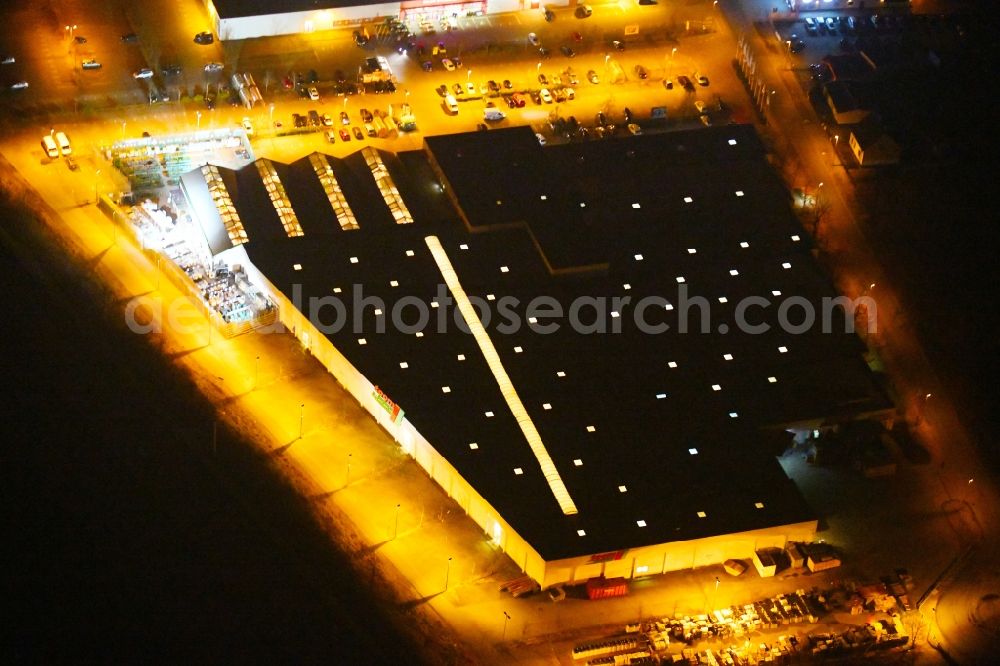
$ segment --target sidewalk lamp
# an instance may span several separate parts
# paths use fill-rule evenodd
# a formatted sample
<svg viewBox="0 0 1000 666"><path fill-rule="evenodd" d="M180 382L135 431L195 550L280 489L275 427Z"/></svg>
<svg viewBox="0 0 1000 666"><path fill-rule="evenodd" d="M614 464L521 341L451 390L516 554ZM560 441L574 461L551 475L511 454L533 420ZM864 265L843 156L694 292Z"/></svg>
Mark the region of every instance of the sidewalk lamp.
<svg viewBox="0 0 1000 666"><path fill-rule="evenodd" d="M444 588L446 592L449 586L450 572L451 563L453 558L449 557L447 561L445 584ZM970 481L971 484L971 478Z"/></svg>
<svg viewBox="0 0 1000 666"><path fill-rule="evenodd" d="M95 204L98 200L99 178L101 173L101 169L97 169L95 173L94 190L94 194Z"/></svg>
<svg viewBox="0 0 1000 666"><path fill-rule="evenodd" d="M272 103L269 106L269 117L271 125L273 126L273 116L275 109L275 105L276 104Z"/></svg>
<svg viewBox="0 0 1000 666"><path fill-rule="evenodd" d="M838 135L834 135L835 143L835 147L839 145L839 133Z"/></svg>
<svg viewBox="0 0 1000 666"><path fill-rule="evenodd" d="M73 24L75 25L67 25L65 26L65 30L68 34L69 35L69 39L72 40L74 36L74 32L77 28L77 25Z"/></svg>
<svg viewBox="0 0 1000 666"><path fill-rule="evenodd" d="M200 123L201 115L202 115L200 110L199 110L197 111L196 112L196 125L197 129L200 129Z"/></svg>
<svg viewBox="0 0 1000 666"><path fill-rule="evenodd" d="M542 64L543 63L539 62L536 67L536 74L539 73L541 68Z"/></svg>
<svg viewBox="0 0 1000 666"><path fill-rule="evenodd" d="M303 434L304 412L304 403L300 403L300 416L299 439L302 439Z"/></svg>
<svg viewBox="0 0 1000 666"><path fill-rule="evenodd" d="M508 622L512 617L505 611L503 611L504 619L503 629L502 636L502 641L505 640L505 636Z"/></svg>
<svg viewBox="0 0 1000 666"><path fill-rule="evenodd" d="M467 70L467 82L471 80L472 69L471 68Z"/></svg>
<svg viewBox="0 0 1000 666"><path fill-rule="evenodd" d="M122 139L124 142L125 138L127 121L123 120L121 125L122 127Z"/></svg>
<svg viewBox="0 0 1000 666"><path fill-rule="evenodd" d="M351 471L352 453L349 453L347 457L347 469L345 481L345 488L349 484Z"/></svg>
<svg viewBox="0 0 1000 666"><path fill-rule="evenodd" d="M258 354L255 358L255 362L254 385L254 389L256 389L258 385L259 373L259 365L260 357Z"/></svg>
<svg viewBox="0 0 1000 666"><path fill-rule="evenodd" d="M393 532L393 540L395 540L398 534L398 522L399 516L400 504L395 505L394 531Z"/></svg>

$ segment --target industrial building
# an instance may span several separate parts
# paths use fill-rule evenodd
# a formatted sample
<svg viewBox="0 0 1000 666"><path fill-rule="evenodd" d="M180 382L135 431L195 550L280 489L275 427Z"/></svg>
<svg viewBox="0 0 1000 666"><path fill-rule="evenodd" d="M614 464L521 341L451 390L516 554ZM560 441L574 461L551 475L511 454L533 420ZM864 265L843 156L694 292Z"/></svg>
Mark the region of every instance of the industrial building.
<svg viewBox="0 0 1000 666"><path fill-rule="evenodd" d="M432 21L451 16L463 16L480 13L491 14L540 8L540 3L534 0L485 0L473 1L439 0L406 0L391 2L376 0L285 0L280 3L263 0L205 0L206 8L220 38L227 40L313 32L358 24L367 20L389 17L405 20L426 18ZM571 0L548 1L545 6L565 6L571 4Z"/></svg>
<svg viewBox="0 0 1000 666"><path fill-rule="evenodd" d="M512 560L543 587L601 576L627 578L751 557L757 549L813 539L818 521L774 457L788 444L787 428L809 428L882 413L889 405L862 358L863 346L836 316L825 333L820 324L785 331L777 324L782 301L791 297L816 306L836 295L793 214L787 190L769 165L752 126L727 127L541 147L528 127L425 138L425 150L395 154L368 147L341 159L315 153L288 165L262 160L237 171L208 165L183 175L182 188L215 256L242 266L279 310L279 319ZM741 331L739 310L750 296L758 303L749 319L768 330Z"/></svg>

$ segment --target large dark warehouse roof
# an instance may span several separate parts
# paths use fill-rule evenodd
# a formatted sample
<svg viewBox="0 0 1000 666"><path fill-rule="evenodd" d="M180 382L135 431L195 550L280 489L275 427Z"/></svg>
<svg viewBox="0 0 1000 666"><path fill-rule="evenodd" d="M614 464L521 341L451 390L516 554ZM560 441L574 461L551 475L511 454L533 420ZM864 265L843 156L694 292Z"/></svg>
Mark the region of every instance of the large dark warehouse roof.
<svg viewBox="0 0 1000 666"><path fill-rule="evenodd" d="M304 297L337 295L353 311L356 285L387 304L381 314L366 306L361 331L349 325L328 334L332 342L357 369L401 406L414 426L546 560L807 521L814 517L776 461L764 428L794 421L880 409L887 405L862 359L863 348L853 334L821 333L819 322L806 333L784 333L776 327L778 303L793 295L817 304L836 292L811 257L809 243L789 208L788 194L769 166L752 127L721 128L540 148L529 127L427 138L427 150L394 155L367 149L343 160L315 155L277 168L304 235L287 237L253 166L239 171L232 198L247 229L249 259L287 296L300 283ZM425 239L437 236L467 294L492 308L489 338L580 513L564 516L474 337L453 324L456 308L437 308L420 335L381 326L403 296L433 302L444 279ZM577 334L563 318L555 332L533 332L523 306L537 296L551 297L567 311L577 296L609 296L602 322L619 333ZM358 223L356 230L343 231L316 174L316 159L330 165ZM372 154L380 157L414 223L397 224L371 174ZM759 335L737 331L734 307L746 296L766 297L773 305L751 309L748 319L771 327ZM699 333L701 306L691 305L687 318L693 332L678 332L683 289L703 299L710 330ZM640 332L633 318L638 302L651 295L667 299L647 309L646 321L670 325L665 333ZM497 308L505 296L519 298L522 327L509 333ZM436 314L448 313L447 330L439 330ZM579 319L593 322L594 308L583 308ZM408 307L403 317L412 324L417 310ZM612 306L614 297L632 299Z"/></svg>

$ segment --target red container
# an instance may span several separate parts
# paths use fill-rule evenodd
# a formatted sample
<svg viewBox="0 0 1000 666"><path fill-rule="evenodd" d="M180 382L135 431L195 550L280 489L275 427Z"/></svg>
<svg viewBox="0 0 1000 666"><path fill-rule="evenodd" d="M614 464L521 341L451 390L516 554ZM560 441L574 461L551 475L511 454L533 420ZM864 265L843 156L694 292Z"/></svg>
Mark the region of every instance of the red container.
<svg viewBox="0 0 1000 666"><path fill-rule="evenodd" d="M598 577L589 579L586 584L587 595L590 600L594 600L625 596L628 594L628 587L626 579L622 578L613 578L609 579L602 577Z"/></svg>

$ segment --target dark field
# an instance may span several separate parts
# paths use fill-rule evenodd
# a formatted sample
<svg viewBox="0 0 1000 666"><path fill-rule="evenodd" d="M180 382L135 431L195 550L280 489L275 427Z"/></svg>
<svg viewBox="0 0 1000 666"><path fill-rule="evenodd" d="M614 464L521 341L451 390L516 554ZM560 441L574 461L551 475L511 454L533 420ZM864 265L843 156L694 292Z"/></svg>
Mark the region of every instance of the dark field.
<svg viewBox="0 0 1000 666"><path fill-rule="evenodd" d="M104 293L42 239L28 215L0 204L0 300L4 305L0 403L0 494L2 498L0 662L136 662L411 663L418 661L414 648L395 632L301 499L267 461L220 428L218 454L211 455L212 411L187 380L144 341L117 324Z"/></svg>

